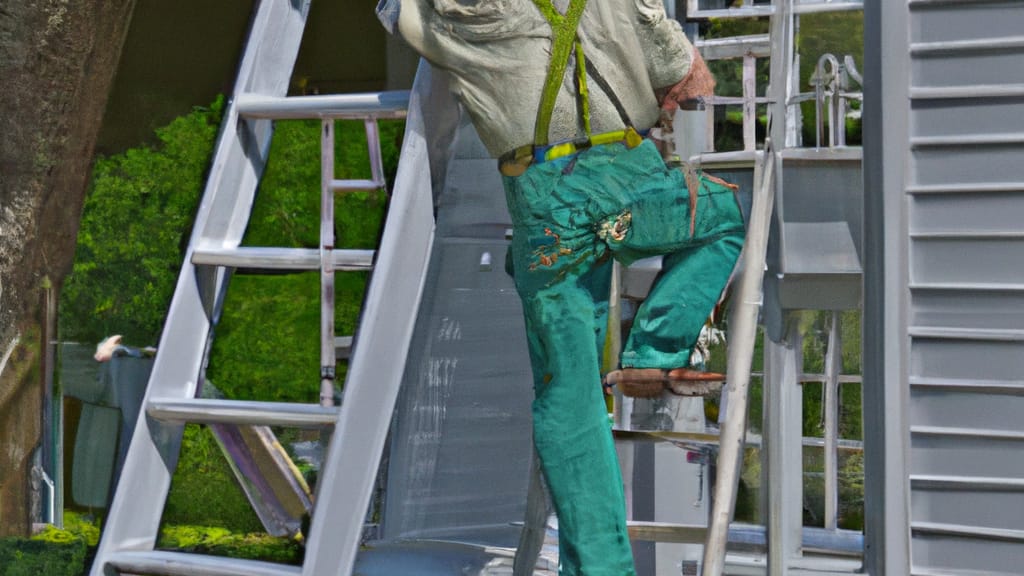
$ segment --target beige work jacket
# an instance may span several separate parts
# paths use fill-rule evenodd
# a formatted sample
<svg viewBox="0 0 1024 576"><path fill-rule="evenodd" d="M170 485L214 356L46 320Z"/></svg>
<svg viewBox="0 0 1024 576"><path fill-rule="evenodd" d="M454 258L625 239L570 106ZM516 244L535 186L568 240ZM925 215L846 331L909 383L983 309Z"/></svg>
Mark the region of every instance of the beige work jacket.
<svg viewBox="0 0 1024 576"><path fill-rule="evenodd" d="M467 110L484 144L495 158L514 148L533 142L535 121L548 65L552 34L550 26L531 0L381 0L376 12L389 31L399 33L415 50L434 65L449 71L453 77L453 91ZM588 0L578 29L585 55L620 100L634 128L646 129L656 124L659 114L654 89L671 86L681 80L689 70L693 49L676 21L667 18L661 0ZM549 133L550 143L579 137L583 134L578 109L572 57L556 102ZM588 77L593 134L622 129L625 123L603 89Z"/></svg>

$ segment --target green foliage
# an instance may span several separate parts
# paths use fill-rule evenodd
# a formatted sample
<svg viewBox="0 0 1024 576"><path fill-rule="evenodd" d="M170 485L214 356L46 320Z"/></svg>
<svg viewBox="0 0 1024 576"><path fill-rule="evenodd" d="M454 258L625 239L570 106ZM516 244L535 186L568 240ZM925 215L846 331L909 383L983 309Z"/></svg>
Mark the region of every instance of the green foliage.
<svg viewBox="0 0 1024 576"><path fill-rule="evenodd" d="M742 116L741 106L733 105L728 107L718 105L715 110L715 149L724 151L743 149ZM768 33L769 23L767 19L757 18L722 19L710 19L701 32L705 39L764 34ZM709 61L708 65L716 80L715 95L739 97L743 95L742 59ZM769 58L757 59L755 72L757 96L764 96L768 85L770 67ZM756 127L758 141L764 138L766 116L761 116ZM765 109L762 105L758 111L759 115L765 114Z"/></svg>
<svg viewBox="0 0 1024 576"><path fill-rule="evenodd" d="M86 542L78 536L70 532L50 527L31 539L17 538L0 539L0 576L78 576L83 573L87 551Z"/></svg>
<svg viewBox="0 0 1024 576"><path fill-rule="evenodd" d="M864 530L864 452L853 452L845 455L841 460L841 467L838 472L839 486L839 499L840 505L838 523L841 528L856 530Z"/></svg>
<svg viewBox="0 0 1024 576"><path fill-rule="evenodd" d="M831 53L841 61L845 55L852 55L859 69L863 71L863 16L861 12L830 12L801 15L797 40L800 71L798 91L811 92L815 89L809 81L822 54ZM769 23L767 19L713 19L703 26L702 35L707 38L720 38L768 33ZM742 117L735 112L736 106L722 112L716 111L715 129L717 150L734 150L742 148ZM742 96L742 59L709 62L709 67L717 79L716 95ZM802 134L805 145L815 145L815 106L813 100L800 104L804 122ZM763 96L768 85L770 68L769 59L763 57L756 62L756 81L758 96ZM846 125L848 145L860 144L861 123L859 119L847 118ZM764 125L760 121L757 127L759 140L763 135ZM858 91L859 87L854 85L851 90Z"/></svg>
<svg viewBox="0 0 1024 576"><path fill-rule="evenodd" d="M805 373L822 374L825 370L825 357L832 312L822 311L808 311L803 314L801 328L805 336L803 349L804 367ZM861 374L861 355L860 310L841 312L842 374ZM861 413L862 401L861 386L857 384L840 384L840 402L839 437L857 440L862 438L862 422ZM818 383L806 383L804 387L804 412L803 435L822 437L824 426L822 385Z"/></svg>
<svg viewBox="0 0 1024 576"><path fill-rule="evenodd" d="M212 434L205 426L188 425L185 429L178 465L172 479L172 484L163 515L163 522L167 524L200 524L237 532L254 532L262 530L262 525L237 482L228 464Z"/></svg>
<svg viewBox="0 0 1024 576"><path fill-rule="evenodd" d="M93 547L97 546L100 535L100 529L98 521L79 514L70 510L65 510L63 522L65 531L74 535L84 540L88 547ZM47 529L53 528L49 526Z"/></svg>
<svg viewBox="0 0 1024 576"><path fill-rule="evenodd" d="M61 293L61 330L64 340L97 341L111 333L123 334L127 342L139 345L155 343L175 285L223 111L223 98L207 108L198 108L157 131L158 146L134 148L116 156L98 159L83 213L74 268ZM207 377L231 397L315 402L319 380L319 283L317 273L275 276L237 276L232 283ZM314 247L319 245L320 181L320 122L279 122L245 241L247 245ZM164 523L201 524L239 532L256 532L262 528L209 431L203 427L187 426L180 457L164 513ZM336 245L345 248L375 248L388 199L383 191L345 193L336 196ZM336 178L370 178L370 171L363 123L339 121L336 126ZM336 333L349 335L355 331L367 279L365 273L337 273ZM379 122L386 175L394 175L404 124L400 122Z"/></svg>
<svg viewBox="0 0 1024 576"><path fill-rule="evenodd" d="M319 394L320 277L316 272L286 275L238 275L232 279L211 357L208 376L227 397L265 400L315 402ZM316 121L278 122L269 159L243 244L250 246L318 247L319 243L321 181L320 164L320 122ZM382 191L340 193L335 195L335 232L337 248L376 248L387 204L387 195ZM359 122L337 122L335 178L370 178L370 170L363 124ZM340 272L335 275L335 333L341 335L355 333L368 276L358 272ZM381 140L386 174L393 174L397 165L398 148L404 124L397 122L380 122ZM344 381L344 366L339 366L338 381Z"/></svg>
<svg viewBox="0 0 1024 576"><path fill-rule="evenodd" d="M301 564L303 555L302 543L291 539L271 537L265 534L234 534L224 528L197 526L169 526L162 529L157 547L163 549L173 549L188 552L235 558L258 560L286 564Z"/></svg>
<svg viewBox="0 0 1024 576"><path fill-rule="evenodd" d="M863 14L857 10L853 12L830 12L803 15L800 19L800 30L797 40L797 49L800 56L800 90L807 92L815 90L810 81L820 57L827 53L833 54L842 62L844 56L849 55L853 57L858 69L863 71ZM804 117L803 134L805 145L815 145L815 116L814 101L801 103L801 109ZM860 144L860 120L846 119L848 145ZM858 91L859 87L854 84L851 90Z"/></svg>
<svg viewBox="0 0 1024 576"><path fill-rule="evenodd" d="M321 181L320 156L320 121L289 121L277 123L268 163L243 243L249 246L274 246L315 247L319 246ZM347 248L372 248L376 246L377 235L387 196L381 191L340 193L335 196L335 218L336 246ZM349 121L336 123L335 138L335 178L370 178L370 170L363 124ZM393 121L380 121L381 145L387 175L393 174L397 165L398 147L405 124Z"/></svg>
<svg viewBox="0 0 1024 576"><path fill-rule="evenodd" d="M111 157L97 159L82 216L73 269L62 289L60 327L63 339L94 342L111 333L123 333L126 342L142 345L155 343L174 287L196 207L199 199L223 107L223 100L219 99L208 108L199 108L156 131L160 144L156 147L139 147Z"/></svg>

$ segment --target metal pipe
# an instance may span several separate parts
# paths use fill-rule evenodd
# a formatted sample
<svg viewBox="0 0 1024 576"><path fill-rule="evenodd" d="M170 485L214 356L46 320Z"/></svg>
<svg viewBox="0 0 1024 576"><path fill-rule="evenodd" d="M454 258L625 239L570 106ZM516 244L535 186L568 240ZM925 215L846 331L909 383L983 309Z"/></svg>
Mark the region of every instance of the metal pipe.
<svg viewBox="0 0 1024 576"><path fill-rule="evenodd" d="M41 478L44 484L46 484L48 491L48 498L47 496L48 507L45 522L49 524L52 524L60 528L62 523L58 521L57 516L58 517L56 506L56 487L54 482L50 477L45 470L40 469Z"/></svg>
<svg viewBox="0 0 1024 576"><path fill-rule="evenodd" d="M756 58L748 54L743 60L742 80L743 102L743 134L744 150L754 150L756 146Z"/></svg>
<svg viewBox="0 0 1024 576"><path fill-rule="evenodd" d="M758 34L721 38L696 40L695 44L702 56L707 61L741 58L750 55L762 58L770 57L770 40L768 34Z"/></svg>
<svg viewBox="0 0 1024 576"><path fill-rule="evenodd" d="M824 496L825 502L824 525L827 530L837 529L838 509L838 432L839 384L838 377L841 371L842 362L841 313L833 310L825 361L826 380L823 384L825 395L823 406L824 410Z"/></svg>
<svg viewBox="0 0 1024 576"><path fill-rule="evenodd" d="M383 165L379 131L376 118L369 117L364 119L364 125L368 148L368 152L372 176L373 181L379 183L382 187L384 182Z"/></svg>
<svg viewBox="0 0 1024 576"><path fill-rule="evenodd" d="M335 296L333 250L335 241L334 234L334 193L332 185L334 178L334 119L326 119L322 121L321 160L322 184L321 196L320 261L321 275L321 374L320 402L323 407L334 406L334 388L336 372L336 350L334 344L334 328Z"/></svg>
<svg viewBox="0 0 1024 576"><path fill-rule="evenodd" d="M774 200L774 161L770 139L766 139L763 158L764 166L759 183L753 197L749 227L741 258L742 266L730 319L732 331L728 357L728 370L726 418L721 431L715 494L703 559L703 576L719 576L723 573L728 532L734 509L741 465L743 457L744 437L747 418L748 390L759 315L762 302L762 284L769 228Z"/></svg>
<svg viewBox="0 0 1024 576"><path fill-rule="evenodd" d="M235 98L235 107L239 115L246 118L258 118L278 120L289 119L313 119L336 118L362 119L368 116L384 118L405 118L409 100L409 91L393 91L374 93L279 97L248 93L241 94Z"/></svg>

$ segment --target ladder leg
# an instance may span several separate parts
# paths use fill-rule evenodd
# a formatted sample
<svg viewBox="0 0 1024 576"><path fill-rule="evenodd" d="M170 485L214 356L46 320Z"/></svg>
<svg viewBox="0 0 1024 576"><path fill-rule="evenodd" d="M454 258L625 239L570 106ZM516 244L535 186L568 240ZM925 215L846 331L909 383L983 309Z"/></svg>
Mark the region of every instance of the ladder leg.
<svg viewBox="0 0 1024 576"><path fill-rule="evenodd" d="M703 576L720 576L723 572L729 525L733 516L741 466L747 417L748 391L753 353L757 331L757 324L762 298L762 282L774 193L773 174L774 161L769 142L765 142L764 169L755 166L755 180L760 185L754 195L747 238L741 258L742 270L734 300L731 318L732 330L728 361L727 414L721 433L715 494L703 561Z"/></svg>
<svg viewBox="0 0 1024 576"><path fill-rule="evenodd" d="M541 478L540 463L535 449L534 451L531 466L524 525L520 538L514 561L513 576L532 576L544 541L548 513L545 494Z"/></svg>

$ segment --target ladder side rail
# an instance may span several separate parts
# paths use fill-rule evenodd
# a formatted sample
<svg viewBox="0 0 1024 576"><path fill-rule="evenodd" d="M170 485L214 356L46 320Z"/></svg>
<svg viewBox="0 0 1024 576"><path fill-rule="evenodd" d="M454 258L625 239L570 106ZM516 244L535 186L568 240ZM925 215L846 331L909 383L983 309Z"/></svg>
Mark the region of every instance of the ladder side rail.
<svg viewBox="0 0 1024 576"><path fill-rule="evenodd" d="M723 573L729 527L733 515L742 460L747 416L748 392L753 354L762 299L762 283L775 186L774 181L774 157L769 139L760 162L755 165L755 187L747 236L741 256L741 270L730 315L732 326L727 364L726 417L721 429L718 475L716 479L715 494L703 557L703 576L719 576Z"/></svg>
<svg viewBox="0 0 1024 576"><path fill-rule="evenodd" d="M216 294L226 275L222 272L207 276L206 286L199 286L195 267L191 264L191 251L212 233L222 242L229 242L241 233L239 225L229 225L245 218L232 214L225 219L217 216L216 211L224 208L217 199L218 192L233 190L232 212L248 212L262 166L265 160L272 128L270 121L240 123L236 107L230 102L225 113L207 185L198 210L190 242L169 309L143 406L154 396L188 398L195 395L204 358L212 311L205 303L201 293ZM173 470L176 465L183 428L181 424L159 422L148 418L143 410L129 449L119 486L111 505L91 573L96 576L113 574L107 562L118 550L153 550ZM309 1L262 0L254 17L245 53L238 72L235 95L254 88L274 94L285 92L308 12Z"/></svg>
<svg viewBox="0 0 1024 576"><path fill-rule="evenodd" d="M743 139L743 149L747 151L756 150L756 58L750 54L743 56L742 75L743 109L742 113Z"/></svg>
<svg viewBox="0 0 1024 576"><path fill-rule="evenodd" d="M316 119L331 118L340 119L361 120L367 117L400 119L406 117L410 94L408 90L378 92L283 97L257 93L240 93L234 100L240 115L249 118L281 120Z"/></svg>
<svg viewBox="0 0 1024 576"><path fill-rule="evenodd" d="M372 180L380 187L384 187L386 184L383 169L383 158L380 141L380 134L376 118L370 117L364 118L364 128L367 140Z"/></svg>
<svg viewBox="0 0 1024 576"><path fill-rule="evenodd" d="M323 407L334 406L337 355L335 340L335 259L333 255L336 241L334 229L335 211L334 192L338 191L382 188L386 186L377 120L372 112L366 111L363 120L371 172L371 180L335 179L335 117L322 119L321 144L321 228L320 232L321 308L321 379L320 402ZM358 113L357 109L348 113Z"/></svg>
<svg viewBox="0 0 1024 576"><path fill-rule="evenodd" d="M321 335L320 406L329 407L334 405L336 367L335 328L334 324L335 308L335 280L333 262L333 251L335 242L334 229L334 174L335 152L335 119L323 119L321 130L321 181L320 264Z"/></svg>
<svg viewBox="0 0 1024 576"><path fill-rule="evenodd" d="M759 5L745 0L740 6L727 8L713 9L700 9L700 0L687 0L687 19L737 18L754 18L772 16L776 14L777 4L769 5ZM863 0L796 0L793 7L793 13L800 14L863 10Z"/></svg>
<svg viewBox="0 0 1024 576"><path fill-rule="evenodd" d="M832 311L831 322L825 359L826 379L823 383L825 400L823 404L824 416L824 500L824 528L835 531L838 527L838 454L839 416L839 377L842 367L841 311Z"/></svg>
<svg viewBox="0 0 1024 576"><path fill-rule="evenodd" d="M420 103L421 95L414 91L394 189L379 250L378 264L369 284L359 333L353 351L341 408L318 485L317 503L309 535L303 574L307 576L349 575L353 568L365 517L370 501L401 380L424 285L434 232L433 201L430 175L430 158ZM416 80L421 90L429 89L428 83L422 69Z"/></svg>

